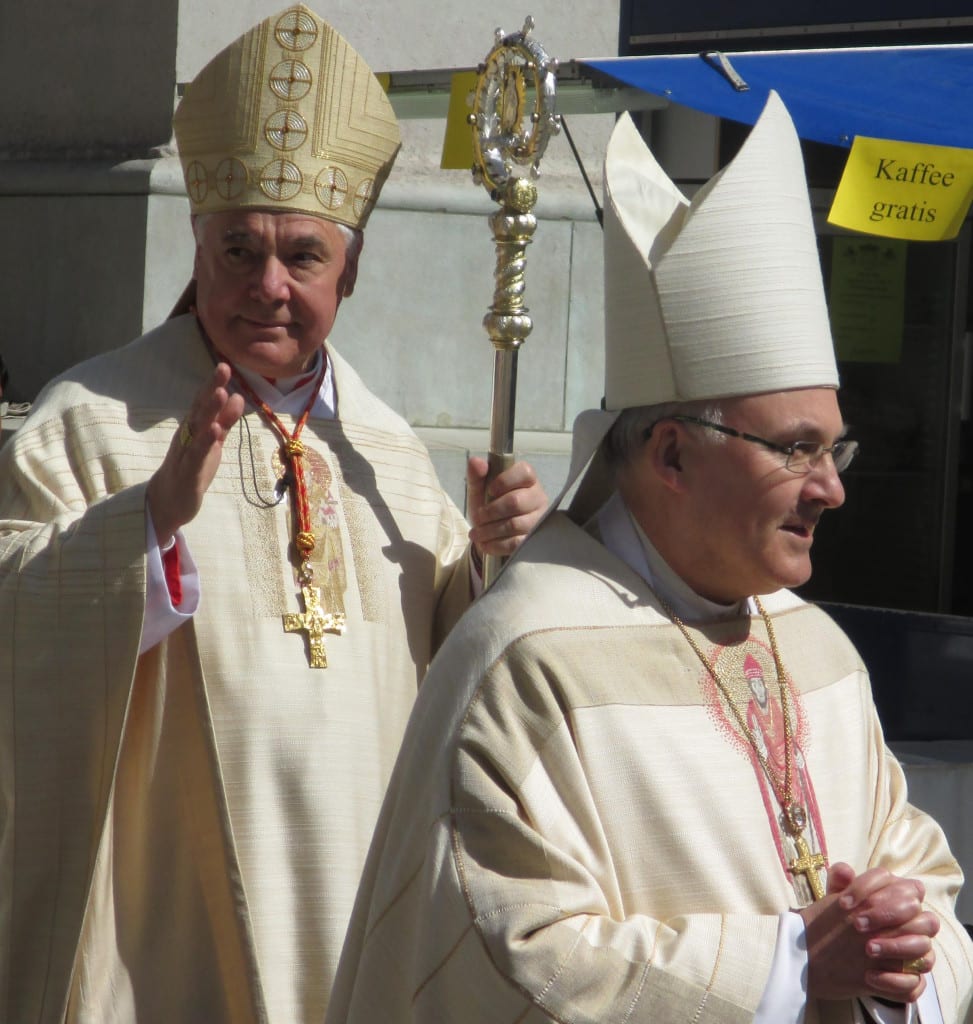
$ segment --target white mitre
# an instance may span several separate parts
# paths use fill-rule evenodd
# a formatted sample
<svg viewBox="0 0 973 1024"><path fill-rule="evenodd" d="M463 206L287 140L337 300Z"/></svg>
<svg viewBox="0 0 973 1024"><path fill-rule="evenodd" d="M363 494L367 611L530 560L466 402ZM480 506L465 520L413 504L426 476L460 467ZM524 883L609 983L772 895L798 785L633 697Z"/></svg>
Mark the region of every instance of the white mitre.
<svg viewBox="0 0 973 1024"><path fill-rule="evenodd" d="M800 144L791 119L777 94L771 92L762 114L736 157L688 202L658 164L627 115L620 120L611 137L605 163L605 248L606 408L610 410L675 401L687 401L839 384Z"/></svg>
<svg viewBox="0 0 973 1024"><path fill-rule="evenodd" d="M605 411L584 411L575 422L572 466L562 497L572 487L621 409L640 406L729 397L810 387L838 387L838 376L801 149L796 130L778 94L771 92L762 114L735 158L688 201L662 170L627 114L615 126L605 159ZM612 487L611 476L600 458L595 458L572 506L583 513Z"/></svg>

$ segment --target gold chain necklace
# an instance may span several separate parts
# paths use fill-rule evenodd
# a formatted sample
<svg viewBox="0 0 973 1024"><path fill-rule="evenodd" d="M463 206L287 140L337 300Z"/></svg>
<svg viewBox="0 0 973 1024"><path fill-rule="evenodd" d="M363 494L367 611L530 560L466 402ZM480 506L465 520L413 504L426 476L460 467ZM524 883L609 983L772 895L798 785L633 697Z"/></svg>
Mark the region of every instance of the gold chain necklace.
<svg viewBox="0 0 973 1024"><path fill-rule="evenodd" d="M781 809L784 826L794 842L798 857L788 863L792 874L804 874L815 900L820 899L826 894L817 871L828 865L822 854L812 854L803 835L807 822L807 811L793 796L794 729L786 679L773 624L757 596L753 599L767 631L773 657L784 724L785 750L784 778L779 782L753 731L738 707L727 684L721 678L683 621L678 617L670 604L660 594L655 593L660 605L681 633L704 666L719 690L762 767Z"/></svg>

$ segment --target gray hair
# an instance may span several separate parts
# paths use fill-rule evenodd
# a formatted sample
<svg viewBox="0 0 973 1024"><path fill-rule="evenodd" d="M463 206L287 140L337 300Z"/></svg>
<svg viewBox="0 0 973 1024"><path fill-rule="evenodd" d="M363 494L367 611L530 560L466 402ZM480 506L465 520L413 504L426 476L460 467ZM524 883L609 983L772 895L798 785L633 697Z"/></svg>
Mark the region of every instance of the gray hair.
<svg viewBox="0 0 973 1024"><path fill-rule="evenodd" d="M334 222L341 232L345 239L346 247L346 259L349 260L357 259L363 247L363 233L361 229L353 228L342 223Z"/></svg>
<svg viewBox="0 0 973 1024"><path fill-rule="evenodd" d="M353 260L358 258L363 246L363 231L338 222L332 222L340 231L345 241L346 260ZM192 226L195 239L197 243L201 242L203 231L208 220L213 214L204 212L193 217ZM284 212L282 211L270 211L274 212Z"/></svg>
<svg viewBox="0 0 973 1024"><path fill-rule="evenodd" d="M622 468L635 459L654 426L662 420L677 416L692 416L722 425L722 406L718 400L701 400L687 402L673 402L627 408L622 411L601 443L601 451L608 465L617 470ZM706 433L715 444L725 442L725 436L715 431Z"/></svg>

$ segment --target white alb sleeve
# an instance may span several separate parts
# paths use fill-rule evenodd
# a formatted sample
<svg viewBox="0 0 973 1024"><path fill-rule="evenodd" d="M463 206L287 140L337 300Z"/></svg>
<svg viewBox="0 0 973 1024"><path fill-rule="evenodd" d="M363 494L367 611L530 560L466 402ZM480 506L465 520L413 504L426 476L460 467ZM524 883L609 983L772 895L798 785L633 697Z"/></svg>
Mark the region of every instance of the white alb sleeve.
<svg viewBox="0 0 973 1024"><path fill-rule="evenodd" d="M803 1024L807 997L806 984L808 962L803 919L796 913L790 911L780 914L776 947L769 977L762 997L754 1018L754 1024Z"/></svg>
<svg viewBox="0 0 973 1024"><path fill-rule="evenodd" d="M171 544L178 545L182 591L182 600L178 609L173 605L162 562L162 554L150 516L146 516L146 604L139 649L141 655L152 648L194 615L199 606L200 594L198 571L184 538L178 530Z"/></svg>
<svg viewBox="0 0 973 1024"><path fill-rule="evenodd" d="M776 949L768 981L754 1019L755 1024L803 1024L806 1001L807 954L803 919L797 913L789 912L781 915ZM871 998L861 998L861 1003L874 1024L944 1024L932 975L928 975L926 988L916 1004L890 1006Z"/></svg>

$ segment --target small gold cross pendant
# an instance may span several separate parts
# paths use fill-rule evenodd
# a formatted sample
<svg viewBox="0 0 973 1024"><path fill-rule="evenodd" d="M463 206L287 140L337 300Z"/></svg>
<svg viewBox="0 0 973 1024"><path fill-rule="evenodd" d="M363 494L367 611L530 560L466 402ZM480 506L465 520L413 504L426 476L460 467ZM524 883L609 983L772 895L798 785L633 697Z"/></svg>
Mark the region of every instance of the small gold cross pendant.
<svg viewBox="0 0 973 1024"><path fill-rule="evenodd" d="M320 588L303 585L302 592L305 610L303 613L287 613L283 615L283 624L285 632L306 631L308 635L309 663L312 668L326 668L328 664L324 640L325 633L343 634L346 626L345 614L325 612L320 606Z"/></svg>
<svg viewBox="0 0 973 1024"><path fill-rule="evenodd" d="M789 869L793 875L803 874L810 886L814 900L821 900L825 895L825 890L821 882L818 871L828 865L822 853L812 854L803 836L799 834L793 839L798 853L797 858L789 862Z"/></svg>

